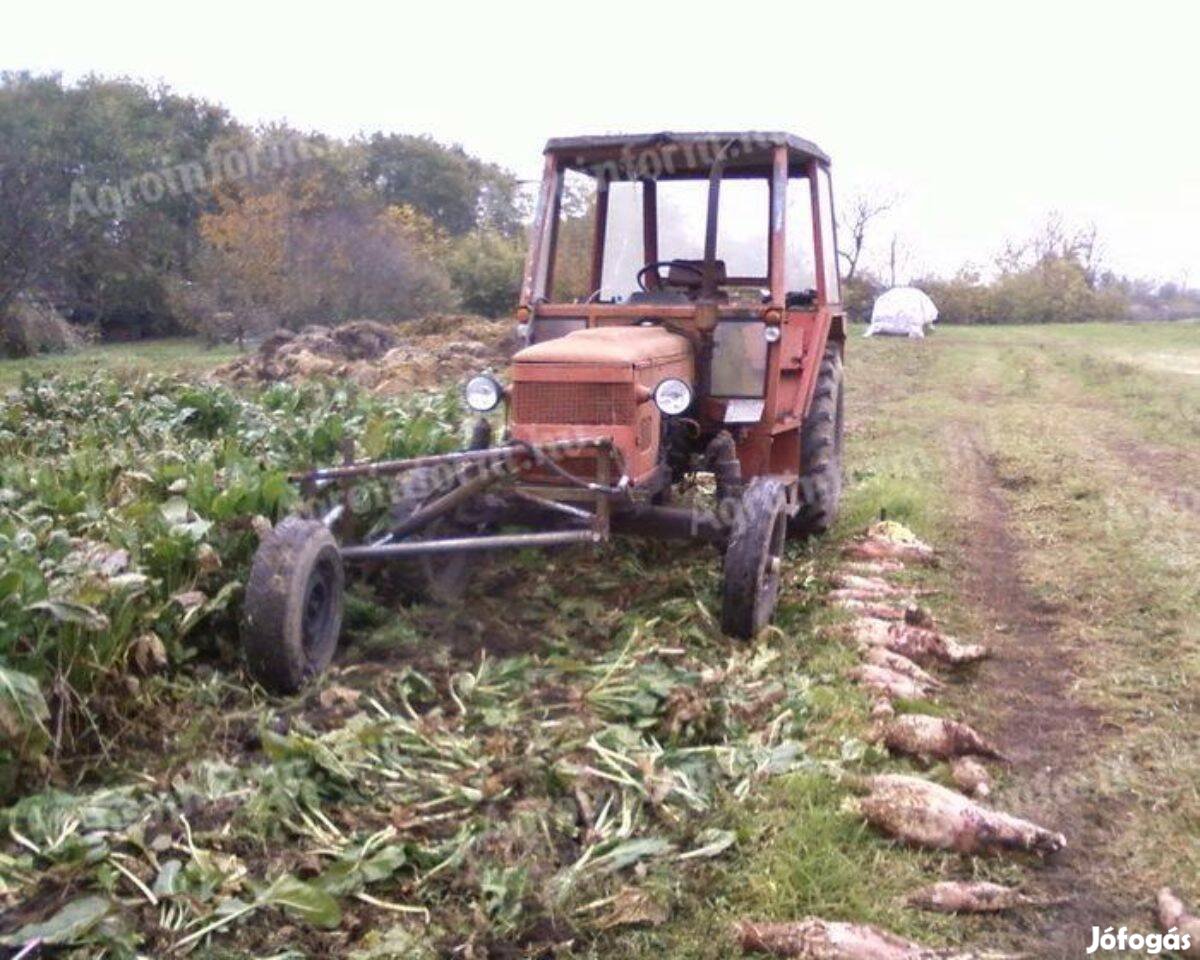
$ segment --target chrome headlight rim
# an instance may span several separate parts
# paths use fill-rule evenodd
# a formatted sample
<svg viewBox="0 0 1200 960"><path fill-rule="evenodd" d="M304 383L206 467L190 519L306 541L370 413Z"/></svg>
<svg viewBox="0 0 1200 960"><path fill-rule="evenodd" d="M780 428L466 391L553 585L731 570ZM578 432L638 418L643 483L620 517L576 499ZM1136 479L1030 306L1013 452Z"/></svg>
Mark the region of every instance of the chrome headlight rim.
<svg viewBox="0 0 1200 960"><path fill-rule="evenodd" d="M679 378L669 377L661 381L654 390L653 399L658 410L665 416L679 416L690 408L694 400L693 388L685 381Z"/></svg>
<svg viewBox="0 0 1200 960"><path fill-rule="evenodd" d="M495 377L489 374L478 374L467 381L463 389L463 400L466 406L475 413L487 413L496 409L503 400L504 392L503 387Z"/></svg>

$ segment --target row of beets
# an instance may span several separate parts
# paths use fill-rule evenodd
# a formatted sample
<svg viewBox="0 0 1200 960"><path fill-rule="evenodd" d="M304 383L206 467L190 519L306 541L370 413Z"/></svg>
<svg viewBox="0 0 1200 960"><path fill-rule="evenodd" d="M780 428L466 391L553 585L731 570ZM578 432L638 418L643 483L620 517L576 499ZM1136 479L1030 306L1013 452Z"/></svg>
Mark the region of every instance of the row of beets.
<svg viewBox="0 0 1200 960"><path fill-rule="evenodd" d="M450 449L461 430L455 400L442 394L390 399L334 386L277 384L251 397L219 385L161 377L124 378L98 374L88 378L29 378L6 394L0 407L0 796L11 788L17 769L40 758L55 737L87 711L89 695L132 671L161 670L197 654L215 652L233 632L240 586L263 524L276 521L294 506L297 495L287 472L334 459L348 437L365 456L402 456Z"/></svg>

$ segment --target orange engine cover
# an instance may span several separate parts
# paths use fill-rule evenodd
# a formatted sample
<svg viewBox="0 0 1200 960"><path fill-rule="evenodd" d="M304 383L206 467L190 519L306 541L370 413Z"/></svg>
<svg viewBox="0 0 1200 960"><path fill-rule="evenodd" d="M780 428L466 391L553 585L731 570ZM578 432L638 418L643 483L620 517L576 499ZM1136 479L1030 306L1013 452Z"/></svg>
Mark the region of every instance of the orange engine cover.
<svg viewBox="0 0 1200 960"><path fill-rule="evenodd" d="M584 437L611 436L623 454L631 482L638 483L650 476L657 465L661 415L651 398L655 387L663 380L674 377L694 385L693 351L688 339L657 327L620 326L580 330L524 349L514 355L510 423L513 438L535 443ZM578 475L592 477L595 473L595 454L590 452L582 457L563 460L563 467Z"/></svg>

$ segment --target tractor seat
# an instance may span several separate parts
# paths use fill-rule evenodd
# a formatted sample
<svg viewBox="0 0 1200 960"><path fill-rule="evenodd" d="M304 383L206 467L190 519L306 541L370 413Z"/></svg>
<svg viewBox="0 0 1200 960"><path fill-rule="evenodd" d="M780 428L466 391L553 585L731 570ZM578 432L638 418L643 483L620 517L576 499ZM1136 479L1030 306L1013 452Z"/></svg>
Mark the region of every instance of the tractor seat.
<svg viewBox="0 0 1200 960"><path fill-rule="evenodd" d="M691 290L699 290L702 285L704 263L703 259L697 260L678 259L671 262L665 282L668 286L685 288ZM724 260L714 260L714 277L716 285L723 285L727 279L726 266Z"/></svg>

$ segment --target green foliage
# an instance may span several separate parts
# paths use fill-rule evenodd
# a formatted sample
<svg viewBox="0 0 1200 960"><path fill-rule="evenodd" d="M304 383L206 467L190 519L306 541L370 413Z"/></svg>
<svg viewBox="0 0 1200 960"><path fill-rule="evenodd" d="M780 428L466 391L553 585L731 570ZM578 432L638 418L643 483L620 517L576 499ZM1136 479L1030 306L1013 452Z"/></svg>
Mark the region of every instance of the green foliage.
<svg viewBox="0 0 1200 960"><path fill-rule="evenodd" d="M736 851L739 835L719 823L724 808L806 762L797 738L809 716L809 677L765 647L733 651L712 639L708 616L702 604L682 598L659 606L660 619L612 616L614 647L596 658L560 642L540 651L427 674L408 667L380 672L367 689L327 686L316 700L343 704L335 722L292 705L281 712L257 709L259 753L232 763L215 755L173 767L170 776L114 788L34 793L0 813L0 830L19 844L19 855L0 862L0 877L25 897L44 875L74 897L69 912L47 916L39 926L70 943L99 947L121 932L130 947L156 942L179 952L209 940L215 946L263 924L258 913L278 910L306 928L335 928L352 898L453 924L453 936L518 937L557 912L583 928L640 922L617 909L589 918L590 907L648 875L656 885ZM420 956L440 938L429 929L415 925L402 956ZM114 896L116 885L156 899L157 913Z"/></svg>
<svg viewBox="0 0 1200 960"><path fill-rule="evenodd" d="M111 669L162 647L177 661L202 634L209 645L231 628L237 591L257 542L248 522L258 515L276 521L294 505L296 494L285 473L338 457L342 438L371 436L383 456L443 450L456 443L458 426L454 404L442 398L386 400L333 387L276 385L255 402L219 386L150 377L129 382L99 375L90 379L28 378L7 396L0 420L0 661L47 681L59 677L84 695Z"/></svg>
<svg viewBox="0 0 1200 960"><path fill-rule="evenodd" d="M859 269L852 278L843 280L841 287L843 304L846 308L849 319L854 322L868 322L875 299L888 289L885 284L867 270Z"/></svg>
<svg viewBox="0 0 1200 960"><path fill-rule="evenodd" d="M1010 245L996 258L993 279L987 280L980 271L967 265L950 279L928 278L913 284L926 292L938 307L940 321L948 323L996 323L1029 324L1119 320L1128 315L1129 303L1121 289L1097 276L1097 241L1094 229L1069 232L1058 217L1051 216L1038 234L1022 245Z"/></svg>
<svg viewBox="0 0 1200 960"><path fill-rule="evenodd" d="M185 270L198 215L210 198L203 192L166 189L154 203L140 202L145 192L141 176L172 164L205 161L208 149L236 129L223 108L130 81L90 77L69 88L58 78L5 73L0 79L0 167L7 171L0 184L0 309L21 290L53 289L58 301L69 303L73 320L97 324L105 333L160 333L171 327L162 280L173 271Z"/></svg>
<svg viewBox="0 0 1200 960"><path fill-rule="evenodd" d="M450 276L465 309L488 316L500 316L513 310L517 303L525 254L524 243L495 231L470 232L455 243L447 264Z"/></svg>
<svg viewBox="0 0 1200 960"><path fill-rule="evenodd" d="M446 147L425 136L376 133L365 144L367 182L387 204L412 207L427 215L452 234L463 234L477 227L513 236L519 232L524 210L515 176L499 167L470 156L460 146Z"/></svg>
<svg viewBox="0 0 1200 960"><path fill-rule="evenodd" d="M365 316L401 318L454 307L453 293L440 260L379 216L393 206L417 210L452 237L478 228L510 238L519 235L526 207L514 174L424 137L377 135L368 140L340 141L275 125L254 132L236 123L222 107L133 81L91 77L69 86L57 76L0 73L0 302L0 317L20 294L50 297L74 322L96 327L106 337L125 339L162 334L198 317L227 338L286 319L301 323ZM230 252L200 233L204 216L242 214L241 246ZM289 257L282 272L272 258L281 237ZM260 268L249 286L230 267ZM253 232L259 225L275 229L262 238Z"/></svg>
<svg viewBox="0 0 1200 960"><path fill-rule="evenodd" d="M1071 259L1052 257L1026 268L1003 274L990 283L985 283L977 272L966 270L949 279L924 279L914 284L929 294L939 308L939 322L993 324L997 323L1034 324L1091 321L1110 321L1122 319L1128 313L1128 301L1118 289L1097 288L1090 284L1081 265Z"/></svg>

